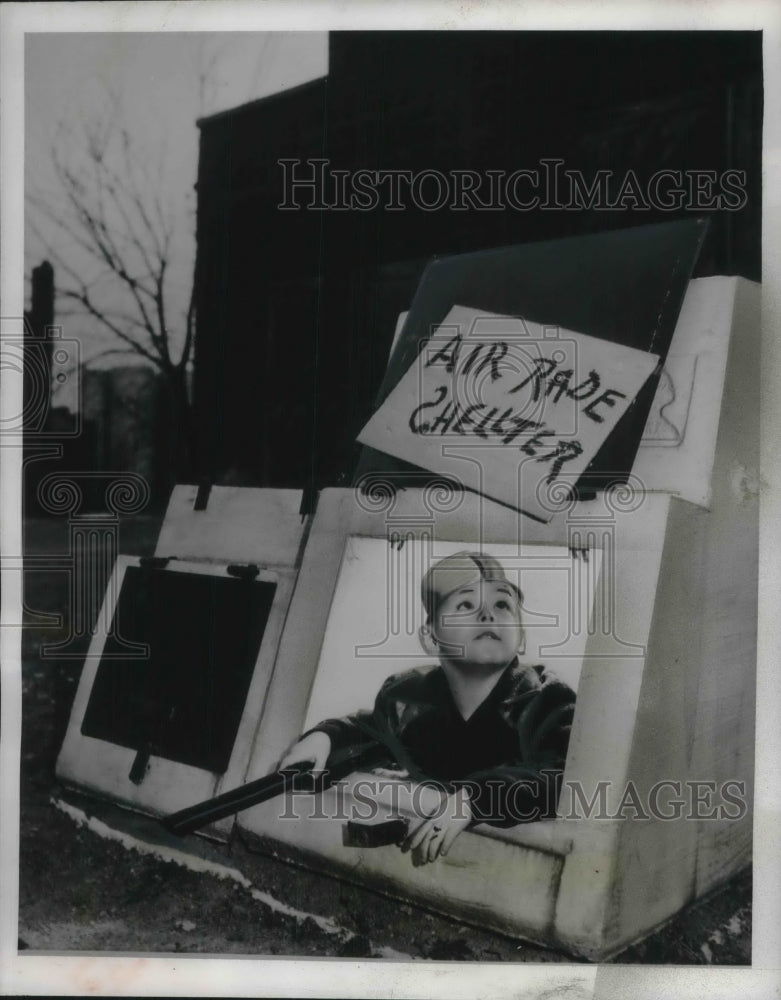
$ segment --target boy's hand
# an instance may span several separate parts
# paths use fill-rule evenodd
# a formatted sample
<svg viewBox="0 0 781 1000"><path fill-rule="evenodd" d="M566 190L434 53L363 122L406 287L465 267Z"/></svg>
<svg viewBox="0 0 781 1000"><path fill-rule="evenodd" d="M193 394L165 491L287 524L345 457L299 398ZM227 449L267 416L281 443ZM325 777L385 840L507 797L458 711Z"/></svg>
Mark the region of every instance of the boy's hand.
<svg viewBox="0 0 781 1000"><path fill-rule="evenodd" d="M438 858L446 856L455 839L473 820L470 803L470 799L467 789L462 788L444 798L441 806L434 815L422 819L411 831L402 845L402 852L413 851L413 864L417 866L432 862Z"/></svg>
<svg viewBox="0 0 781 1000"><path fill-rule="evenodd" d="M312 771L323 771L331 751L331 739L325 732L315 731L297 742L289 749L280 762L278 770L282 770L307 761L313 761Z"/></svg>
<svg viewBox="0 0 781 1000"><path fill-rule="evenodd" d="M378 766L371 769L371 773L377 776L390 778L401 781L410 779L409 772L405 769L399 769L387 768Z"/></svg>

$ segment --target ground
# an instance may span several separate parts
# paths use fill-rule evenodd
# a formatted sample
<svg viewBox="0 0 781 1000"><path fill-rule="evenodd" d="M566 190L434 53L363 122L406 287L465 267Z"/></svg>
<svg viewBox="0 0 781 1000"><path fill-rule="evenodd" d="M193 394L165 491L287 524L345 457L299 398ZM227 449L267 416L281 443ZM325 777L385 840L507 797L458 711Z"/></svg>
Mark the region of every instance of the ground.
<svg viewBox="0 0 781 1000"><path fill-rule="evenodd" d="M214 872L194 871L164 858L173 841L158 833L153 823L59 786L54 771L80 672L80 661L41 660L40 641L52 642L67 635L66 619L59 628L28 627L23 638L23 687L19 943L20 951L85 951L360 957L498 961L571 962L570 956L466 925L254 852L237 838L228 845L214 845L194 836L186 839L193 853ZM685 911L666 926L613 959L623 963L715 964L746 965L751 961L751 874L750 869ZM67 611L67 577L62 573L30 573L26 583L27 621L34 622L34 612ZM67 523L54 519L29 522L26 529L26 551L53 554L67 552ZM153 550L160 519L149 515L125 522L120 529L120 552L147 555ZM158 835L157 854L139 853Z"/></svg>

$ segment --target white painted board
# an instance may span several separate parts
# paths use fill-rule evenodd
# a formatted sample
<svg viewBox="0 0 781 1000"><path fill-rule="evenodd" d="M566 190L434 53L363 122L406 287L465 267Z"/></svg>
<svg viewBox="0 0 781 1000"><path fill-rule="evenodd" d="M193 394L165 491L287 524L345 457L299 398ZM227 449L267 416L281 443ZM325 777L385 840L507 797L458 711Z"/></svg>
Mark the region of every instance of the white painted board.
<svg viewBox="0 0 781 1000"><path fill-rule="evenodd" d="M415 361L357 437L359 442L422 467L454 476L466 486L547 522L555 509L550 492L573 486L633 401L659 360L656 355L575 332L456 305L424 346Z"/></svg>
<svg viewBox="0 0 781 1000"><path fill-rule="evenodd" d="M741 278L717 276L692 280L689 284L652 406L631 473L649 490L662 490L674 493L695 504L709 508L712 500L712 481L736 291ZM746 406L756 406L756 397L745 401Z"/></svg>

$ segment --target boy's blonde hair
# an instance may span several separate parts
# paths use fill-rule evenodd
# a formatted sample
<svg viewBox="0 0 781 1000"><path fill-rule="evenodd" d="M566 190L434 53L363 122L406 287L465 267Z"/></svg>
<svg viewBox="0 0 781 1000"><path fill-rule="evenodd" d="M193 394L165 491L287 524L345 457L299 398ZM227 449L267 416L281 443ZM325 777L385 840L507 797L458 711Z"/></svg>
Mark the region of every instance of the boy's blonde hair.
<svg viewBox="0 0 781 1000"><path fill-rule="evenodd" d="M479 579L490 581L500 581L506 583L516 594L520 605L523 600L523 594L516 584L507 578L504 569L497 559L492 556L478 552L461 551L446 557L430 567L424 575L421 584L421 598L429 619L435 618L439 606L446 597L462 587Z"/></svg>

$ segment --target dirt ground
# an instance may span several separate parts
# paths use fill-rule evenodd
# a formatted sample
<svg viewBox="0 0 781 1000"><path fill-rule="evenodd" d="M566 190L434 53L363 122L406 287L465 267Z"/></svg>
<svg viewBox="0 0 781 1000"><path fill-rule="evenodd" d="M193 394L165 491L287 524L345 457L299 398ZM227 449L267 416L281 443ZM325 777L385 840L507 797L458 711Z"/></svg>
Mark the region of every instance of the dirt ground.
<svg viewBox="0 0 781 1000"><path fill-rule="evenodd" d="M81 670L78 661L41 660L40 641L52 642L66 635L67 621L58 628L42 628L34 612L67 612L67 577L62 573L29 573L26 583L27 619L31 624L23 638L23 697L19 941L20 951L181 953L555 962L574 961L570 956L462 924L360 888L250 851L239 839L228 845L212 845L198 837L186 838L190 847L214 873L193 870L141 851L157 838L156 849L170 847L152 822L60 787L53 772ZM749 965L751 960L751 874L750 869L682 913L669 924L612 960L620 963ZM27 524L26 551L57 554L67 550L67 525L52 519ZM155 517L140 517L121 526L120 551L130 554L151 554L160 522Z"/></svg>

